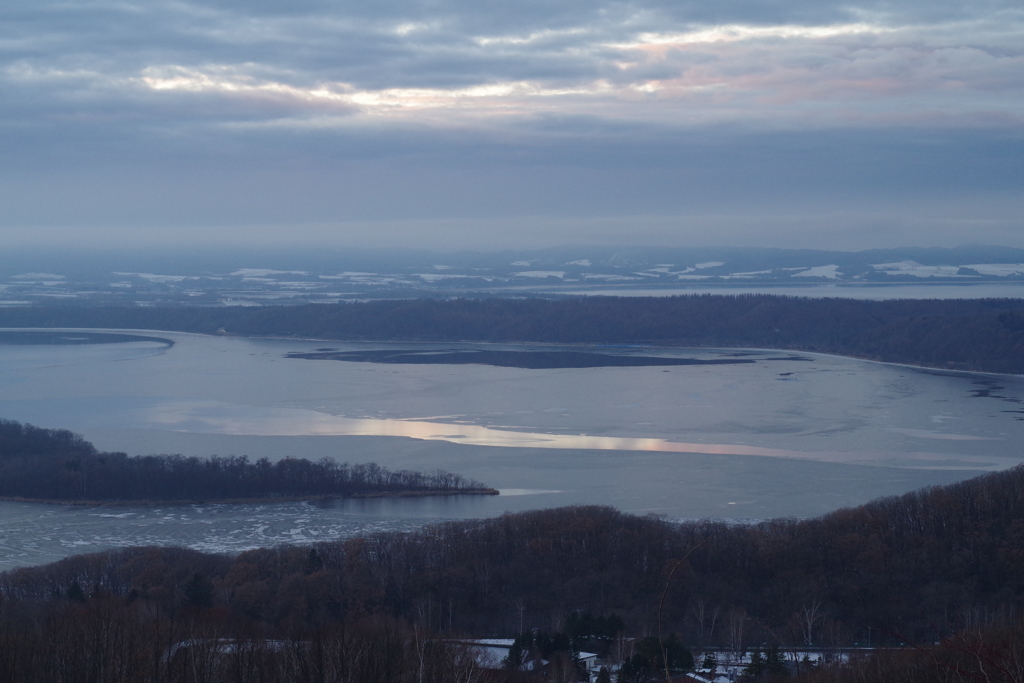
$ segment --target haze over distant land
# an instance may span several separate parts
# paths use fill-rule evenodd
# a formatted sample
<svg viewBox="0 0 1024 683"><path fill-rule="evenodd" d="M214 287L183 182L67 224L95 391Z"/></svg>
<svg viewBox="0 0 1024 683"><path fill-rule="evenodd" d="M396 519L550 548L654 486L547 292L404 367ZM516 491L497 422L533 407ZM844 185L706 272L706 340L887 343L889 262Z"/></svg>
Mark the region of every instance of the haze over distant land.
<svg viewBox="0 0 1024 683"><path fill-rule="evenodd" d="M971 245L954 248L907 248L851 252L822 250L714 247L698 248L571 246L543 249L492 252L395 249L225 247L161 249L7 248L0 257L0 306L60 305L248 306L343 302L393 298L556 297L585 295L660 296L707 293L726 294L765 293L808 297L953 299L1024 298L1024 250L1000 246Z"/></svg>
<svg viewBox="0 0 1024 683"><path fill-rule="evenodd" d="M172 3L12 0L0 7L0 231L5 245L334 245L446 249L537 248L569 243L687 246L740 245L856 249L913 245L949 247L974 242L1024 247L1024 51L1024 10L1012 0L983 3L861 0L769 3L643 0L477 3L459 0L376 3L185 1Z"/></svg>

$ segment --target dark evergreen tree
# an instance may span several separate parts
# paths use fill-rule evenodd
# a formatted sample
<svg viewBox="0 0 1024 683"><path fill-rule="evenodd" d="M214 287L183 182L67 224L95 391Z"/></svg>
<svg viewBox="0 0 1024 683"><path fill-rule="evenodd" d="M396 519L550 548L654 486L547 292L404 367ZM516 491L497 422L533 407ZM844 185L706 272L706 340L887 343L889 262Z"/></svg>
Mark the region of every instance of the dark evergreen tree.
<svg viewBox="0 0 1024 683"><path fill-rule="evenodd" d="M213 606L214 602L214 590L213 585L209 578L204 575L196 572L183 587L182 591L185 603L193 607L200 608L209 608Z"/></svg>

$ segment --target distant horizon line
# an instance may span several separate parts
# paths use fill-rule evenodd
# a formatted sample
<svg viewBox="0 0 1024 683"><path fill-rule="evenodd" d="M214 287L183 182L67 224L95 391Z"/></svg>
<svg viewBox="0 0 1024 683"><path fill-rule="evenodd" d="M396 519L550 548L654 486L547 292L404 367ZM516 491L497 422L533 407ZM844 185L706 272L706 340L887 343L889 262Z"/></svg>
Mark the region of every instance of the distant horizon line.
<svg viewBox="0 0 1024 683"><path fill-rule="evenodd" d="M793 246L733 245L682 245L626 243L606 244L594 244L569 242L551 246L535 246L450 249L420 247L348 245L331 242L311 242L296 244L235 244L229 243L197 244L176 244L156 243L149 245L112 245L98 242L94 245L26 243L5 246L5 253L20 252L127 253L172 252L258 252L267 251L282 252L320 252L324 250L350 252L456 255L461 254L541 253L574 250L606 251L623 250L652 251L762 251L855 254L870 252L890 252L916 250L943 252L977 249L1000 249L1024 251L1024 247L1005 244L967 242L953 246L925 245L904 245L896 247L833 248Z"/></svg>

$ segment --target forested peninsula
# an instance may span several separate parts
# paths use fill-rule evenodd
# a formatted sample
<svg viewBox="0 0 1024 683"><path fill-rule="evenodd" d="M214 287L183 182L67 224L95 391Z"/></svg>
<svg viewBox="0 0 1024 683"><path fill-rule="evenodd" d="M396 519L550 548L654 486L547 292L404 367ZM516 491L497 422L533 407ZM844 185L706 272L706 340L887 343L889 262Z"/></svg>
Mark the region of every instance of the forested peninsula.
<svg viewBox="0 0 1024 683"><path fill-rule="evenodd" d="M84 327L178 331L217 334L311 338L329 340L531 342L578 344L641 344L701 347L750 347L823 352L874 360L948 369L1024 374L1024 299L866 301L835 298L815 299L768 295L648 297L584 297L568 299L512 299L392 300L355 303L254 307L118 307L55 306L0 309L0 327Z"/></svg>
<svg viewBox="0 0 1024 683"><path fill-rule="evenodd" d="M245 456L199 458L176 455L129 456L124 453L101 452L81 436L67 430L47 429L0 419L0 499L86 504L122 504L224 502L384 496L412 496L499 493L478 482L440 470L430 473L393 471L375 464L341 464L330 458L316 462L289 457L273 463L264 457L251 463Z"/></svg>
<svg viewBox="0 0 1024 683"><path fill-rule="evenodd" d="M413 533L380 533L356 539L248 551L232 557L177 548L131 548L71 557L47 566L13 570L0 575L0 680L27 683L41 680L375 682L577 681L571 666L558 676L509 663L505 670L484 675L475 660L454 644L466 638L522 636L524 653L539 649L551 663L562 653L570 664L581 649L630 661L623 683L665 681L663 653L674 670L694 665L685 653L866 646L900 648L800 669L790 681L913 682L981 680L1018 683L1024 645L1024 572L1024 466L949 486L935 487L802 521L781 519L749 526L706 521L679 523L625 514L608 507L573 507L438 524ZM119 677L75 677L77 671L116 669ZM763 669L747 677L779 681Z"/></svg>

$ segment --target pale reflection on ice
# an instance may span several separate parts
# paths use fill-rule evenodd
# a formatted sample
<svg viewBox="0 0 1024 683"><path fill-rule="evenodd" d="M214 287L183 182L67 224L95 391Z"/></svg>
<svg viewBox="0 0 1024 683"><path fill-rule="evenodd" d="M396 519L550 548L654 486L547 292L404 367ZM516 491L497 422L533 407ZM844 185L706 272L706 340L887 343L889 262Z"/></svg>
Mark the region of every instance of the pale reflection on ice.
<svg viewBox="0 0 1024 683"><path fill-rule="evenodd" d="M256 408L207 403L172 403L148 409L147 419L154 427L192 432L255 436L378 436L403 437L428 441L441 441L478 446L604 451L634 451L720 455L736 455L802 459L826 462L892 466L905 468L999 470L1012 466L1018 462L1016 458L928 452L901 452L897 463L892 452L852 451L804 451L735 444L681 442L659 438L558 434L501 429L464 423L452 424L409 419L348 418L309 410L284 408ZM893 429L889 431L949 440L998 440L970 436L933 434L924 430Z"/></svg>
<svg viewBox="0 0 1024 683"><path fill-rule="evenodd" d="M514 496L524 496L546 494L554 494L563 493L563 491L557 490L524 489L515 489L512 488L508 489L500 489L500 495L505 497Z"/></svg>

